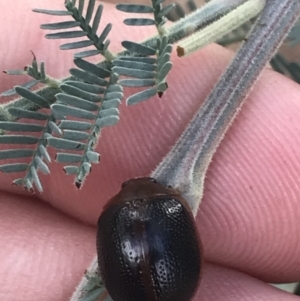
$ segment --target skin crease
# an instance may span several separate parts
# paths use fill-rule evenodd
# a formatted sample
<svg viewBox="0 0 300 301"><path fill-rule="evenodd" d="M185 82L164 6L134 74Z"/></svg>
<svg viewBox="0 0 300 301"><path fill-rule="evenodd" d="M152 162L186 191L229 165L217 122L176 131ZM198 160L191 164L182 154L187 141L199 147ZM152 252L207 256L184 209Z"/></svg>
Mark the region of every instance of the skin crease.
<svg viewBox="0 0 300 301"><path fill-rule="evenodd" d="M176 140L195 111L199 107L230 60L232 53L216 45L211 45L187 58L179 59L173 56L174 68L168 79L170 88L162 99L155 98L133 107L121 106L121 121L116 127L104 129L98 148L102 156L101 164L94 167L82 191L77 191L72 183L72 177L64 176L61 164L51 163L52 176L41 176L45 192L32 196L20 189L10 185L15 176L0 174L0 283L0 296L7 301L27 301L31 300L64 301L68 299L95 253L95 224L103 206L108 199L119 191L121 183L129 178L149 175ZM299 222L300 210L298 203L300 197L299 176L300 119L299 86L286 78L266 68L215 155L207 174L204 196L199 213L196 219L203 243L206 262L202 283L194 300L251 301L280 300L291 301L300 299L270 286L264 282L286 282L300 280L299 240L300 226ZM7 1L0 0L2 12L0 31L1 49L0 61L2 70L22 68L32 60L29 50L33 50L39 60L44 60L47 72L54 77L64 77L72 64L72 51L58 51L58 46L64 42L43 39L45 32L38 29L40 23L56 22L60 18L30 13L33 7L53 9L63 8L62 1L17 0L13 9ZM114 10L112 5L106 3L101 26L111 21L114 25L110 35L113 51L119 51L122 39L143 40L151 30L123 26L121 22L125 15ZM23 79L0 73L1 92L21 83Z"/></svg>

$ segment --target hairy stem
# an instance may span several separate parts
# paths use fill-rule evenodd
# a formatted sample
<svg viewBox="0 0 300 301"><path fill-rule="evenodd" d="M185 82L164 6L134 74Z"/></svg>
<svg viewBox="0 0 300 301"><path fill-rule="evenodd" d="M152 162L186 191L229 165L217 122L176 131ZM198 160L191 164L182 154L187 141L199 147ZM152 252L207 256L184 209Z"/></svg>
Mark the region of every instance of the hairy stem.
<svg viewBox="0 0 300 301"><path fill-rule="evenodd" d="M248 0L213 0L206 5L193 12L186 17L181 19L174 24L169 30L169 43L177 42L182 39L186 37L194 32L207 26L227 14L232 10L244 3Z"/></svg>
<svg viewBox="0 0 300 301"><path fill-rule="evenodd" d="M223 17L216 21L210 26L204 29L197 32L191 36L184 39L177 47L177 54L181 57L185 55L188 55L197 50L213 42L218 40L227 34L238 28L243 24L259 14L263 8L267 0L248 0L248 1L234 9L229 13Z"/></svg>
<svg viewBox="0 0 300 301"><path fill-rule="evenodd" d="M71 301L77 301L81 299L84 294L85 289L86 289L89 284L89 280L87 276L85 275L82 279L78 286L74 292L70 300ZM89 273L95 273L96 275L98 268L98 263L97 256L95 256L88 269ZM96 287L95 286L93 291L98 291L98 288ZM99 296L101 293L102 292L99 292ZM97 283L97 280L94 282ZM100 281L99 282L100 284Z"/></svg>
<svg viewBox="0 0 300 301"><path fill-rule="evenodd" d="M166 185L170 185L179 189L184 193L195 215L201 199L205 173L213 155L246 97L251 87L257 79L263 68L273 55L293 25L300 15L300 2L296 0L267 0L267 4L252 30L248 39L243 45L230 65L220 79L206 100L175 145L151 175ZM70 301L86 301L96 290L92 290L82 298L81 292L86 290L87 281L83 278ZM92 273L97 273L97 260L96 255L88 270Z"/></svg>
<svg viewBox="0 0 300 301"><path fill-rule="evenodd" d="M18 119L7 111L11 108L19 108L31 111L36 111L40 109L41 107L26 99L26 98L21 97L0 105L0 121L14 121ZM37 94L48 100L51 104L55 102L56 101L55 96L55 94L59 92L61 90L58 88L51 88L47 86L35 91Z"/></svg>
<svg viewBox="0 0 300 301"><path fill-rule="evenodd" d="M229 66L190 123L175 145L151 175L163 184L170 185L178 189L183 193L190 205L195 215L197 211L202 197L205 174L212 157L239 110L254 83L257 79L262 70L272 57L300 15L300 0L268 0L266 5L261 15L256 22L248 38L244 43Z"/></svg>
<svg viewBox="0 0 300 301"><path fill-rule="evenodd" d="M174 43L190 35L196 30L203 28L214 22L218 18L226 14L239 5L248 0L213 0L208 4L182 19L173 24L167 31L168 43ZM0 121L12 121L16 120L16 117L9 114L8 109L14 107L35 111L41 108L26 99L21 97L7 103L0 105ZM45 87L35 92L39 95L48 100L51 104L55 102L55 94L59 92L59 90L53 88ZM158 36L157 35L148 39L141 43L157 50L157 45L156 41ZM109 63L106 59L97 64L102 67L107 68ZM75 77L68 77L60 80L62 82L69 80L75 80ZM128 55L129 51L122 51L116 55Z"/></svg>

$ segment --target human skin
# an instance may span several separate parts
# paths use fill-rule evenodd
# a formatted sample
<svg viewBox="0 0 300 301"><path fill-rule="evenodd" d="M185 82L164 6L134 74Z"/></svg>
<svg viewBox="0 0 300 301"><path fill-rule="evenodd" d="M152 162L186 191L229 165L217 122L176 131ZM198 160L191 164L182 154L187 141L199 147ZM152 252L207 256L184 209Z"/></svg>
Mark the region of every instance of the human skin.
<svg viewBox="0 0 300 301"><path fill-rule="evenodd" d="M78 191L73 184L73 178L64 175L61 165L54 162L50 165L51 175L41 176L44 192L33 195L9 184L17 175L0 174L0 298L7 301L67 301L96 252L95 242L96 222L106 201L119 191L121 183L129 178L148 175L167 153L205 98L234 54L216 45L212 45L188 57L180 59L173 55L174 67L168 79L169 89L162 99L156 97L146 102L131 107L121 106L121 120L118 125L104 130L97 149L101 154L101 163L95 166L82 189ZM300 87L290 80L266 68L217 151L207 173L204 195L196 221L203 242L205 261L203 280L194 299L201 301L232 301L299 300L299 298L269 286L267 282L290 282L300 280L300 222L299 152L300 146ZM68 75L67 70L72 66L72 51L59 51L58 46L64 42L44 39L44 32L38 28L41 23L57 22L60 18L31 13L32 8L61 9L63 1L18 0L14 2L14 7L5 0L0 0L2 12L0 34L0 65L2 70L22 68L32 60L29 50L33 51L39 61L44 59L48 75L59 78ZM124 15L114 10L113 5L106 3L101 28L111 21L114 25L110 36L113 51L119 51L122 39L141 41L150 34L148 28L134 28L121 25ZM0 73L1 92L21 83L21 78ZM125 96L131 92L126 90Z"/></svg>

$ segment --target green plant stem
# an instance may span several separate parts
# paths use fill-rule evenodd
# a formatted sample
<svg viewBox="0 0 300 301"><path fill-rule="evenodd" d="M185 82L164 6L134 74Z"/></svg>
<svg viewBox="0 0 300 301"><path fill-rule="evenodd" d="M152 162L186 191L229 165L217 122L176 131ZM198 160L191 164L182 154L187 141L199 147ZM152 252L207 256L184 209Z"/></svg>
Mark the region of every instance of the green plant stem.
<svg viewBox="0 0 300 301"><path fill-rule="evenodd" d="M243 41L246 37L252 26L256 18L254 18L247 22L237 29L231 32L230 34L226 35L220 39L217 40L217 43L225 47L226 46L235 43L239 43Z"/></svg>
<svg viewBox="0 0 300 301"><path fill-rule="evenodd" d="M247 40L243 45L204 103L170 152L162 161L151 176L157 178L160 183L178 188L184 193L195 215L201 199L205 173L213 155L249 92L250 89L267 63L276 51L300 14L300 0L268 0L263 12L256 22ZM85 275L72 297L71 301L88 300L88 294L83 300L81 292L85 289L87 283ZM91 274L98 271L97 256L95 256L88 270Z"/></svg>
<svg viewBox="0 0 300 301"><path fill-rule="evenodd" d="M208 4L200 8L196 11L173 24L167 31L168 43L175 43L193 33L196 29L203 28L214 22L218 18L229 12L237 6L246 1L247 0L213 0ZM17 120L17 118L9 114L8 109L14 107L35 111L40 108L26 99L21 97L7 103L0 105L0 121L12 121ZM59 92L59 89L45 87L35 92L39 95L48 100L51 104L55 102L55 94ZM141 43L157 50L157 45L156 41L158 36L156 35ZM98 65L105 68L109 68L109 63L106 59L98 63ZM75 78L70 76L59 80L62 82L69 80L75 80ZM122 51L116 55L128 55L129 51Z"/></svg>
<svg viewBox="0 0 300 301"><path fill-rule="evenodd" d="M169 30L169 43L174 43L188 36L196 31L206 27L220 18L227 14L232 10L244 3L248 0L214 0L209 2L209 3L193 12L186 17L181 19L175 23Z"/></svg>
<svg viewBox="0 0 300 301"><path fill-rule="evenodd" d="M227 34L229 34L234 30L238 28L246 22L255 17L259 14L264 7L266 0L248 0L248 1L234 9L223 17L216 21L210 26L197 32L194 34L182 40L177 47L177 52L178 56L182 56L191 54L192 52L196 51L213 42L218 40Z"/></svg>
<svg viewBox="0 0 300 301"><path fill-rule="evenodd" d="M212 157L239 110L250 90L265 66L273 56L284 39L300 15L300 0L268 0L265 7L250 33L249 37L244 43L229 66L190 123L175 145L151 175L164 185L170 185L180 190L189 203L195 215L197 211L202 197L205 174Z"/></svg>
<svg viewBox="0 0 300 301"><path fill-rule="evenodd" d="M82 292L88 284L88 280L86 276L84 276L81 280L78 286L74 292L70 300L71 301L79 301L81 298L83 294ZM98 263L97 256L95 256L88 269L89 272L93 272L96 273L98 269Z"/></svg>
<svg viewBox="0 0 300 301"><path fill-rule="evenodd" d="M59 89L59 85L62 83L59 81L58 81L55 79L49 76L45 76L47 77L44 80L40 81L49 87L49 88L58 89Z"/></svg>
<svg viewBox="0 0 300 301"><path fill-rule="evenodd" d="M26 98L21 97L0 105L0 121L14 121L18 119L10 114L9 114L8 110L11 108L20 108L31 111L36 111L40 109L41 107L26 99ZM61 89L57 88L44 87L40 89L35 91L37 94L43 97L48 100L51 104L55 102L56 101L55 96L60 90Z"/></svg>

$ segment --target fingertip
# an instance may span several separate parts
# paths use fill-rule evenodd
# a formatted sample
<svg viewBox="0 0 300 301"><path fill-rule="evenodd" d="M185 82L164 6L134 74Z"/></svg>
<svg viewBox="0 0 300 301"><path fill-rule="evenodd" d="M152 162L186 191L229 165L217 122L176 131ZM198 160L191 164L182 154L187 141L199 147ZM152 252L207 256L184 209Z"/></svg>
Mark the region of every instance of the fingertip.
<svg viewBox="0 0 300 301"><path fill-rule="evenodd" d="M298 240L300 230L298 219L300 213L298 204L299 196L299 184L297 180L300 169L298 151L300 143L300 127L297 121L300 117L300 105L298 100L299 86L290 80L268 69L264 71L262 75L221 144L213 159L206 176L204 196L198 219L208 260L240 270L270 282L291 282L299 279L298 258L300 247Z"/></svg>
<svg viewBox="0 0 300 301"><path fill-rule="evenodd" d="M250 301L265 301L270 300L275 301L279 301L283 300L288 301L294 301L298 300L298 297L274 287L250 276L224 267L207 263L205 267L202 281L194 299L194 300L209 301L221 300L224 301L241 301L245 300Z"/></svg>

